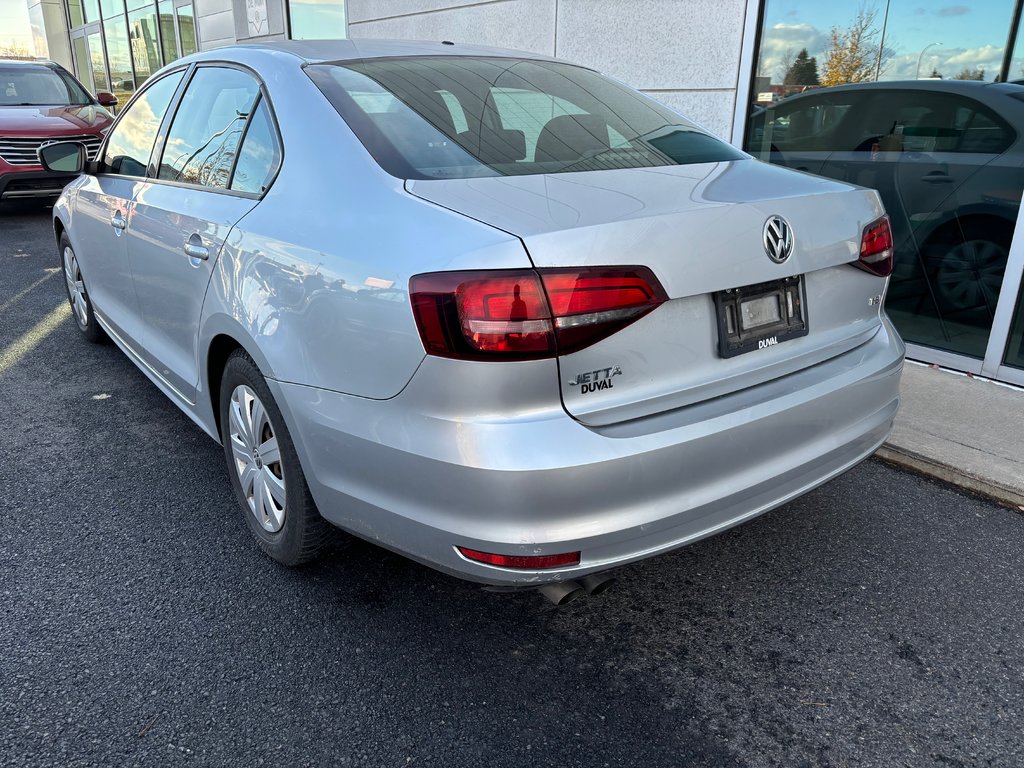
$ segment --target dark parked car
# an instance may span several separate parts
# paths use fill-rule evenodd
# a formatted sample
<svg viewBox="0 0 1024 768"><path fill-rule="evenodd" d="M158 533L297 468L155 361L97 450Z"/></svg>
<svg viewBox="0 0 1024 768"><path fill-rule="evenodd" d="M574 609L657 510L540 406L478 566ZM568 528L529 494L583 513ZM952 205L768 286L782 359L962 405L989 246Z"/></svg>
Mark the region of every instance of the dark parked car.
<svg viewBox="0 0 1024 768"><path fill-rule="evenodd" d="M1024 126L1024 85L1008 83L931 80L861 84L828 88L792 97L752 115L747 149L763 160L877 189L890 216L896 245L896 263L886 305L905 340L983 358L1024 185L1024 142L1018 127Z"/></svg>
<svg viewBox="0 0 1024 768"><path fill-rule="evenodd" d="M94 99L71 74L57 64L43 61L0 60L0 200L24 198L56 198L64 187L75 175L47 172L40 163L37 154L39 147L56 140L75 140L85 144L90 161L94 158L105 133L114 120L106 108L117 103L110 93L101 93Z"/></svg>

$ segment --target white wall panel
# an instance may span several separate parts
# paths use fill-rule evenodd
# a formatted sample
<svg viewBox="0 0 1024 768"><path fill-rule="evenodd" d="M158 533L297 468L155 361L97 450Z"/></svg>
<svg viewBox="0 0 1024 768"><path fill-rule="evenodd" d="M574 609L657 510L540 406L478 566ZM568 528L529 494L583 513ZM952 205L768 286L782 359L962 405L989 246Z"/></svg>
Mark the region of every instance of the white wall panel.
<svg viewBox="0 0 1024 768"><path fill-rule="evenodd" d="M521 49L551 55L554 49L556 0L504 0L500 1L458 6L445 10L426 12L359 22L349 21L349 32L351 37L391 38L437 40L447 39L452 41Z"/></svg>
<svg viewBox="0 0 1024 768"><path fill-rule="evenodd" d="M194 0L194 9L197 17L207 16L231 10L232 6L232 0Z"/></svg>
<svg viewBox="0 0 1024 768"><path fill-rule="evenodd" d="M504 0L347 0L346 9L350 23L376 19L380 19L475 5L482 5L506 1Z"/></svg>
<svg viewBox="0 0 1024 768"><path fill-rule="evenodd" d="M681 90L677 91L665 91L645 92L651 97L698 123L715 135L728 141L731 137L735 96L735 90L721 90L693 91Z"/></svg>
<svg viewBox="0 0 1024 768"><path fill-rule="evenodd" d="M665 89L731 89L736 87L745 9L745 0L631 0L627 3L616 0L558 0L557 57L588 65L640 88Z"/></svg>
<svg viewBox="0 0 1024 768"><path fill-rule="evenodd" d="M199 28L199 35L204 51L212 42L226 39L234 40L235 30L235 24L233 12L229 5L227 10L199 17L197 21Z"/></svg>

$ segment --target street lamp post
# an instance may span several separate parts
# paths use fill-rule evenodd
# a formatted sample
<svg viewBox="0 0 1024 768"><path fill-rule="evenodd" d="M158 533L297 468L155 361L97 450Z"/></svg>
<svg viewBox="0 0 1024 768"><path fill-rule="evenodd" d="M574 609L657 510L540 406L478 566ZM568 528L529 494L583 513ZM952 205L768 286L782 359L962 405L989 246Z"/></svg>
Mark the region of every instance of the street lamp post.
<svg viewBox="0 0 1024 768"><path fill-rule="evenodd" d="M923 57L927 51L929 49L934 46L940 46L943 44L940 42L932 42L923 48L919 56L917 64L916 75L915 79L920 79L920 70Z"/></svg>
<svg viewBox="0 0 1024 768"><path fill-rule="evenodd" d="M876 61L875 80L877 82L880 76L880 69L881 69L885 38L890 7L890 0L886 0L886 4L885 11L881 33L881 37Z"/></svg>

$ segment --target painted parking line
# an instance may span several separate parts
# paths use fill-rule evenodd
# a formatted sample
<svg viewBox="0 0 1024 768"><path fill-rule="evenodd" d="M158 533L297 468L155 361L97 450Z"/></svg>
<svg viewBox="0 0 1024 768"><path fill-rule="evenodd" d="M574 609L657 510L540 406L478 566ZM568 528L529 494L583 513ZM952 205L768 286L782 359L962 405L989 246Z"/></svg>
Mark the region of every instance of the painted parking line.
<svg viewBox="0 0 1024 768"><path fill-rule="evenodd" d="M0 376L5 373L57 329L64 322L71 316L71 308L69 303L63 301L59 306L50 312L32 327L0 352Z"/></svg>
<svg viewBox="0 0 1024 768"><path fill-rule="evenodd" d="M0 313L4 312L13 306L31 292L40 286L48 280L55 274L60 273L60 268L52 268L47 270L48 274L37 280L21 291L0 305Z"/></svg>

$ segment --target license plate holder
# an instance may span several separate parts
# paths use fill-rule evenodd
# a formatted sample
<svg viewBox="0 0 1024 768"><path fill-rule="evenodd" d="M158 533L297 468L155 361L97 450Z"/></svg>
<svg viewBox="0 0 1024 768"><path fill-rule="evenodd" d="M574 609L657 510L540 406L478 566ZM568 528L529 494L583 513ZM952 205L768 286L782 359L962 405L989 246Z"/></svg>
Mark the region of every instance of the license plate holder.
<svg viewBox="0 0 1024 768"><path fill-rule="evenodd" d="M793 276L778 280L716 292L713 296L716 308L718 331L718 349L720 357L727 358L776 345L785 341L807 335L808 327L803 276Z"/></svg>

